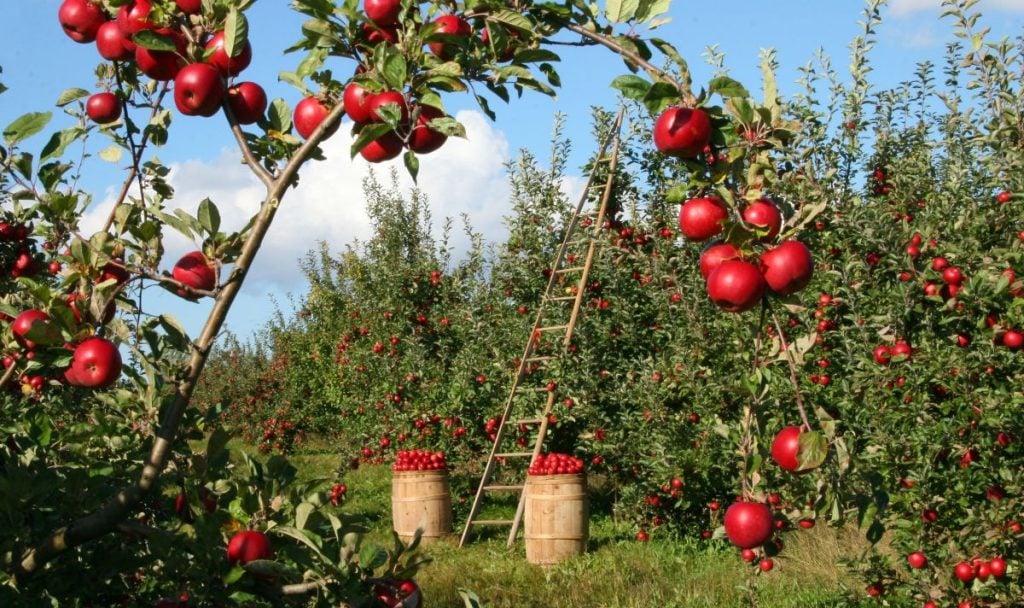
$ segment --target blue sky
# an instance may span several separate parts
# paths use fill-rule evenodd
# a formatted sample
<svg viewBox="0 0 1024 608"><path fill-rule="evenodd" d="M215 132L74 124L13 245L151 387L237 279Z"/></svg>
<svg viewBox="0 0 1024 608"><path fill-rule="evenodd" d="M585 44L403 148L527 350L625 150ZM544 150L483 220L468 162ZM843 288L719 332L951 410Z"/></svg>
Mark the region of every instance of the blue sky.
<svg viewBox="0 0 1024 608"><path fill-rule="evenodd" d="M501 164L522 147L545 159L555 112L567 114L567 134L577 143L570 166L577 166L589 152L589 107L616 103L608 82L626 70L618 59L602 49L562 47L562 87L556 100L534 94L507 105L495 101L496 124L484 119L469 96L446 97L447 108L467 124L470 140L455 142L423 160L419 186L429 195L437 224L445 217L467 213L475 229L500 238L505 188ZM676 0L669 14L674 19L655 34L672 42L690 62L696 84L707 81L712 72L701 56L710 44L724 52L731 74L755 90L759 84L758 57L760 48L775 47L781 67L778 79L783 96L796 91L797 69L823 48L842 75L848 62L848 44L858 32L864 3L858 0L799 0L704 2ZM290 194L242 295L228 321L229 328L244 336L260 326L271 312L271 297L287 306L287 294L304 290L297 260L321 238L338 250L354 238L369 237L359 186L368 169L361 160L349 161L347 127L324 145L329 160L307 167L299 190ZM0 127L27 111L51 109L61 90L70 87L95 88L94 68L100 60L93 45L76 45L62 33L55 19L60 0L6 2L4 35L0 45L1 81L11 90L0 96ZM176 115L170 144L158 152L159 159L172 167L172 180L179 194L172 205L192 210L208 194L221 207L227 225L239 225L258 203L259 190L241 166L222 118L204 119ZM883 87L910 78L917 63L925 59L940 63L944 46L952 37L949 23L938 20L940 0L891 0L873 57L873 81ZM302 18L287 9L285 0L263 0L249 10L250 37L255 50L253 62L242 78L262 83L272 98L282 97L294 105L299 93L276 79L280 71L293 69L300 56L280 53L297 39ZM95 195L85 226L97 226L119 177L119 169L93 157L88 163L85 184ZM1020 35L1024 29L1024 0L983 0L984 22L996 35ZM208 307L161 295L153 302L178 316L195 332ZM178 238L168 243L168 264L194 245ZM66 126L58 109L51 128ZM26 145L38 149L45 141L40 137ZM334 71L341 76L348 68L339 62ZM93 143L91 151L96 153L107 144Z"/></svg>

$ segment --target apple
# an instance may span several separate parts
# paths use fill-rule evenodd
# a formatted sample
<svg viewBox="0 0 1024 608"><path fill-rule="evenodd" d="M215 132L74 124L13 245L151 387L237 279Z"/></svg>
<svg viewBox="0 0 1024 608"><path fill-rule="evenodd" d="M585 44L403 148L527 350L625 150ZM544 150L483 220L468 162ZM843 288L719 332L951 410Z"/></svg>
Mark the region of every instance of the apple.
<svg viewBox="0 0 1024 608"><path fill-rule="evenodd" d="M420 111L416 123L409 137L408 144L410 150L420 154L426 154L437 150L446 142L447 136L429 127L429 122L433 119L445 117L443 110L430 106L420 106Z"/></svg>
<svg viewBox="0 0 1024 608"><path fill-rule="evenodd" d="M908 565L913 569L919 569L924 568L927 563L927 557L920 551L916 551L909 554L907 558Z"/></svg>
<svg viewBox="0 0 1024 608"><path fill-rule="evenodd" d="M1006 331L1002 336L1002 342L1004 346L1012 350L1020 349L1024 344L1024 334L1019 331L1011 329Z"/></svg>
<svg viewBox="0 0 1024 608"><path fill-rule="evenodd" d="M680 230L688 240L700 242L706 240L722 232L722 224L728 217L728 212L723 202L716 197L705 197L687 200L680 208L679 223Z"/></svg>
<svg viewBox="0 0 1024 608"><path fill-rule="evenodd" d="M100 269L100 273L94 282L99 283L109 280L114 280L118 286L125 283L131 278L131 274L124 264L123 259L115 258L108 262Z"/></svg>
<svg viewBox="0 0 1024 608"><path fill-rule="evenodd" d="M101 26L108 21L100 6L88 0L65 0L61 5L58 11L58 19L65 34L77 43L88 43L94 41Z"/></svg>
<svg viewBox="0 0 1024 608"><path fill-rule="evenodd" d="M774 440L771 449L771 457L781 468L787 471L794 472L800 470L799 455L799 439L802 431L800 426L793 425L786 427L779 431Z"/></svg>
<svg viewBox="0 0 1024 608"><path fill-rule="evenodd" d="M468 37L473 32L470 24L459 16L451 14L445 14L435 19L434 23L436 26L431 36L438 35L445 35L455 37ZM428 43L429 48L433 54L445 60L449 60L453 58L457 46L438 41Z"/></svg>
<svg viewBox="0 0 1024 608"><path fill-rule="evenodd" d="M396 104L400 110L402 123L408 121L409 115L409 110L404 96L400 92L391 90L380 93L372 96L364 103L369 112L370 122L380 122L383 120L377 111L386 104Z"/></svg>
<svg viewBox="0 0 1024 608"><path fill-rule="evenodd" d="M645 530L641 530L636 533L635 538L638 542L649 542L649 534Z"/></svg>
<svg viewBox="0 0 1024 608"><path fill-rule="evenodd" d="M178 9L187 15L195 15L200 13L202 9L202 0L175 0Z"/></svg>
<svg viewBox="0 0 1024 608"><path fill-rule="evenodd" d="M380 27L395 25L398 21L401 11L401 0L364 0L364 13L369 20Z"/></svg>
<svg viewBox="0 0 1024 608"><path fill-rule="evenodd" d="M370 142L360 150L360 155L369 162L374 163L383 162L395 158L401 154L403 147L403 141L393 132L389 132Z"/></svg>
<svg viewBox="0 0 1024 608"><path fill-rule="evenodd" d="M224 46L225 42L225 35L223 31L216 33L206 44L205 49L208 54L206 62L216 68L225 76L236 76L250 64L252 59L252 48L247 39L240 50L236 48L236 54L229 57Z"/></svg>
<svg viewBox="0 0 1024 608"><path fill-rule="evenodd" d="M187 115L212 116L220 109L225 93L225 85L221 74L216 67L205 63L193 63L182 68L175 78L174 91L174 98L176 106L181 113Z"/></svg>
<svg viewBox="0 0 1024 608"><path fill-rule="evenodd" d="M948 267L949 263L947 259L941 256L935 256L932 261L932 269L938 272L942 271Z"/></svg>
<svg viewBox="0 0 1024 608"><path fill-rule="evenodd" d="M346 113L355 123L362 124L368 123L372 121L370 110L367 104L373 95L356 82L350 82L346 87L343 94L343 101Z"/></svg>
<svg viewBox="0 0 1024 608"><path fill-rule="evenodd" d="M706 247L702 253L700 259L700 271L705 281L709 276L723 261L739 259L741 255L740 249L729 243L720 241L716 241Z"/></svg>
<svg viewBox="0 0 1024 608"><path fill-rule="evenodd" d="M422 594L417 584L411 578L399 581L389 580L381 581L374 586L374 595L377 601L386 608L422 608Z"/></svg>
<svg viewBox="0 0 1024 608"><path fill-rule="evenodd" d="M212 291L216 285L216 271L214 266L201 251L193 251L181 257L172 269L172 277L177 281L193 289L205 291ZM186 291L182 290L178 293L183 297L188 297Z"/></svg>
<svg viewBox="0 0 1024 608"><path fill-rule="evenodd" d="M227 90L227 99L233 115L238 123L244 125L254 124L263 116L267 108L268 102L264 89L257 83L246 81L234 85Z"/></svg>
<svg viewBox="0 0 1024 608"><path fill-rule="evenodd" d="M371 23L367 22L361 25L361 30L364 38L372 47L382 42L389 44L396 44L398 41L398 30L397 26L378 27Z"/></svg>
<svg viewBox="0 0 1024 608"><path fill-rule="evenodd" d="M93 121L99 124L106 124L114 122L120 118L122 107L117 97L113 93L107 92L100 92L89 97L85 107L87 116Z"/></svg>
<svg viewBox="0 0 1024 608"><path fill-rule="evenodd" d="M960 285L963 280L963 276L962 272L958 267L946 267L942 272L942 277L943 281L950 285Z"/></svg>
<svg viewBox="0 0 1024 608"><path fill-rule="evenodd" d="M237 563L243 565L256 560L272 558L273 552L269 540L261 531L247 530L235 534L229 541L227 548L227 558L230 564Z"/></svg>
<svg viewBox="0 0 1024 608"><path fill-rule="evenodd" d="M130 0L127 4L123 5L118 11L116 19L120 28L126 36L130 36L140 31L154 28L154 24L148 20L152 9L150 0Z"/></svg>
<svg viewBox="0 0 1024 608"><path fill-rule="evenodd" d="M122 359L117 346L107 339L95 336L86 339L75 347L67 378L70 384L81 387L101 390L113 386L120 376L122 368Z"/></svg>
<svg viewBox="0 0 1024 608"><path fill-rule="evenodd" d="M753 562L757 557L757 553L752 549L746 548L741 550L741 559L746 562L749 563Z"/></svg>
<svg viewBox="0 0 1024 608"><path fill-rule="evenodd" d="M802 242L795 240L789 240L762 254L760 261L764 278L769 288L776 293L784 296L793 294L803 289L810 281L813 275L813 261L810 251Z"/></svg>
<svg viewBox="0 0 1024 608"><path fill-rule="evenodd" d="M912 347L904 340L898 340L891 348L891 353L892 361L897 362L907 360L911 358L913 353Z"/></svg>
<svg viewBox="0 0 1024 608"><path fill-rule="evenodd" d="M996 578L1000 578L1004 577L1007 571L1007 565L1005 559L1001 557L995 557L988 561L988 565L991 575Z"/></svg>
<svg viewBox="0 0 1024 608"><path fill-rule="evenodd" d="M966 584L971 583L975 577L975 572L973 566L966 562L959 562L954 569L954 574L958 579Z"/></svg>
<svg viewBox="0 0 1024 608"><path fill-rule="evenodd" d="M1004 190L997 194L996 199L1000 204L1004 204L1008 203L1012 199L1013 193L1009 191Z"/></svg>
<svg viewBox="0 0 1024 608"><path fill-rule="evenodd" d="M886 365L890 363L892 356L891 348L886 345L878 345L873 352L873 357L876 363L880 365Z"/></svg>
<svg viewBox="0 0 1024 608"><path fill-rule="evenodd" d="M774 566L773 560L769 558L765 558L760 561L758 565L759 569L763 572L768 572L772 570Z"/></svg>
<svg viewBox="0 0 1024 608"><path fill-rule="evenodd" d="M126 61L134 58L135 45L127 38L116 21L105 21L100 27L95 39L98 52L105 59L113 61Z"/></svg>
<svg viewBox="0 0 1024 608"><path fill-rule="evenodd" d="M740 260L729 260L721 263L719 267L710 274L707 280L707 290L710 297L720 308L729 312L743 312L749 310L758 304L763 296L765 287L764 279L757 267L752 263Z"/></svg>
<svg viewBox="0 0 1024 608"><path fill-rule="evenodd" d="M736 502L728 507L723 521L727 537L735 545L743 549L751 549L763 545L770 537L774 529L773 518L769 507L763 503L753 502Z"/></svg>
<svg viewBox="0 0 1024 608"><path fill-rule="evenodd" d="M661 152L667 155L684 158L692 158L703 152L710 142L711 136L711 123L707 114L701 109L674 106L665 110L656 120L653 132L653 138L656 148Z"/></svg>
<svg viewBox="0 0 1024 608"><path fill-rule="evenodd" d="M773 239L778 235L781 229L782 219L781 215L776 205L772 202L766 199L759 199L746 207L742 212L742 217L744 221L753 226L759 230L767 230L767 233L759 239L765 241Z"/></svg>
<svg viewBox="0 0 1024 608"><path fill-rule="evenodd" d="M170 38L175 45L177 51L164 51L150 50L138 45L135 51L135 59L138 69L154 80L161 81L167 81L172 80L176 77L184 62L182 58L186 49L186 42L180 32L165 27L154 31L158 34Z"/></svg>
<svg viewBox="0 0 1024 608"><path fill-rule="evenodd" d="M332 109L323 103L318 97L307 97L298 103L295 108L293 118L293 122L298 133L303 139L308 139L320 124L324 121ZM326 137L335 133L340 125L340 120L327 130Z"/></svg>
<svg viewBox="0 0 1024 608"><path fill-rule="evenodd" d="M19 314L11 323L11 330L18 344L24 348L30 350L35 349L39 344L25 337L29 332L37 323L48 324L51 318L44 312L34 309L29 309Z"/></svg>

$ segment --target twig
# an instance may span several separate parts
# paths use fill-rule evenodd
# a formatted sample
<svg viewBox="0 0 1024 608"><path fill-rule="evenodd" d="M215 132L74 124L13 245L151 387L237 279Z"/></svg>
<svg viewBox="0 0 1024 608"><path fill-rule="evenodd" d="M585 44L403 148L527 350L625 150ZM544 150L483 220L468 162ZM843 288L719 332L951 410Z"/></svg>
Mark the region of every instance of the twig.
<svg viewBox="0 0 1024 608"><path fill-rule="evenodd" d="M789 367L791 381L794 387L794 391L796 403L804 428L808 430L812 430L803 402L796 373L796 367L795 360L790 350L784 335L776 313L773 310L772 315L773 322L781 342L781 349L785 353L785 357Z"/></svg>

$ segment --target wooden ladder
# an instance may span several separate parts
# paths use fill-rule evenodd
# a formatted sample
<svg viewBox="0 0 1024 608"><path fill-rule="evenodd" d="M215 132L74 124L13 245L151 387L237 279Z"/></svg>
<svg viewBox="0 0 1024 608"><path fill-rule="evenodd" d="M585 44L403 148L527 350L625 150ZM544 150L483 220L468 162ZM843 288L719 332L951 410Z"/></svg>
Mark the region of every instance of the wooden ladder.
<svg viewBox="0 0 1024 608"><path fill-rule="evenodd" d="M623 112L620 108L611 131L602 142L581 196L566 227L563 240L557 251L550 276L509 392L490 453L461 536L459 546L465 545L474 526L511 526L507 544L510 548L514 544L523 517L525 502L525 483L514 485L489 485L498 461L529 458L528 464L540 454L548 428L549 419L556 397L556 391L547 390L545 386L527 387L526 379L544 377L536 372L558 356L542 356L536 352L541 339L557 334L562 336L562 354L570 344L578 319L590 271L596 255L617 165ZM477 519L485 494L496 492L518 492L520 496L514 518L510 520L495 520ZM537 435L532 451L503 451L502 445L509 425L517 429L520 425L537 426ZM517 398L522 392L546 392L546 402L540 416L515 418ZM587 249L582 265L566 261L568 249L585 244ZM556 294L573 275L578 276L574 293L569 296ZM552 320L550 312L566 313L566 303L571 303L567 319ZM585 209L591 201L596 201L596 211L588 213ZM585 237L578 237L581 227ZM599 174L605 175L604 179L598 179Z"/></svg>

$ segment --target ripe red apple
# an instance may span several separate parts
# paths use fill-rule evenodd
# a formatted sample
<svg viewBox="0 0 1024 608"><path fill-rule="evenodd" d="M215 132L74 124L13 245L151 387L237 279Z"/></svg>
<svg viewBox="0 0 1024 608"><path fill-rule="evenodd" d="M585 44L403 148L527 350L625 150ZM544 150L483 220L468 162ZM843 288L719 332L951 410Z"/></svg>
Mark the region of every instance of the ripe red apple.
<svg viewBox="0 0 1024 608"><path fill-rule="evenodd" d="M402 140L393 132L390 132L372 141L360 150L360 154L363 158L372 163L377 163L386 161L397 157L402 152L403 146Z"/></svg>
<svg viewBox="0 0 1024 608"><path fill-rule="evenodd" d="M1002 336L1002 342L1004 346L1012 350L1020 349L1024 344L1024 334L1016 330L1007 330Z"/></svg>
<svg viewBox="0 0 1024 608"><path fill-rule="evenodd" d="M907 557L907 561L909 566L914 569L919 569L924 568L927 563L927 557L920 551L911 552Z"/></svg>
<svg viewBox="0 0 1024 608"><path fill-rule="evenodd" d="M401 0L364 0L364 12L367 18L378 26L382 27L386 26L395 25L398 21L401 10Z"/></svg>
<svg viewBox="0 0 1024 608"><path fill-rule="evenodd" d="M202 0L175 0L178 8L180 10L187 15L195 15L200 13L202 9Z"/></svg>
<svg viewBox="0 0 1024 608"><path fill-rule="evenodd" d="M343 94L343 101L347 115L356 123L360 124L364 124L372 121L368 102L373 95L356 82L350 82L346 87Z"/></svg>
<svg viewBox="0 0 1024 608"><path fill-rule="evenodd" d="M253 124L263 117L268 104L267 96L263 88L257 83L247 81L236 84L227 90L227 97L229 106L237 122L243 125Z"/></svg>
<svg viewBox="0 0 1024 608"><path fill-rule="evenodd" d="M152 9L150 0L132 0L120 8L117 15L117 22L125 35L130 36L140 31L153 28L153 24L148 20Z"/></svg>
<svg viewBox="0 0 1024 608"><path fill-rule="evenodd" d="M437 150L446 142L447 136L430 128L428 125L431 119L441 118L445 115L443 111L431 106L421 106L419 115L416 122L416 126L412 129L408 142L409 149L420 154L426 154Z"/></svg>
<svg viewBox="0 0 1024 608"><path fill-rule="evenodd" d="M472 29L469 23L457 15L449 14L445 14L435 19L434 23L437 26L432 35L442 35L466 37L471 35ZM448 60L453 57L456 49L455 45L438 41L428 43L430 49L433 54L443 59Z"/></svg>
<svg viewBox="0 0 1024 608"><path fill-rule="evenodd" d="M171 38L176 47L176 51L159 51L147 49L141 46L137 46L135 52L135 59L138 69L154 80L161 81L173 80L185 62L182 58L186 49L186 42L180 32L167 28L155 29L155 33Z"/></svg>
<svg viewBox="0 0 1024 608"><path fill-rule="evenodd" d="M876 363L880 365L886 365L890 363L892 356L891 348L886 345L878 345L873 352L873 357Z"/></svg>
<svg viewBox="0 0 1024 608"><path fill-rule="evenodd" d="M954 569L954 575L961 581L967 584L971 583L975 579L975 574L973 566L966 562L959 562Z"/></svg>
<svg viewBox="0 0 1024 608"><path fill-rule="evenodd" d="M100 6L88 0L65 0L61 5L58 12L58 19L65 34L77 43L88 43L95 40L99 29L107 20Z"/></svg>
<svg viewBox="0 0 1024 608"><path fill-rule="evenodd" d="M743 211L742 214L744 221L760 230L767 230L767 233L760 239L767 241L775 238L780 232L782 221L782 217L776 205L772 202L766 199L760 199L748 205Z"/></svg>
<svg viewBox="0 0 1024 608"><path fill-rule="evenodd" d="M764 279L757 267L752 263L740 260L729 260L724 262L707 278L707 290L710 297L720 308L729 312L743 312L749 310L758 304L763 296L765 287Z"/></svg>
<svg viewBox="0 0 1024 608"><path fill-rule="evenodd" d="M790 295L803 289L810 281L813 275L813 261L810 251L802 242L795 240L788 240L763 254L760 260L765 281L770 289L781 296Z"/></svg>
<svg viewBox="0 0 1024 608"><path fill-rule="evenodd" d="M995 557L988 561L988 565L991 575L997 578L1001 578L1005 576L1007 571L1007 565L1005 559L1001 557Z"/></svg>
<svg viewBox="0 0 1024 608"><path fill-rule="evenodd" d="M230 564L238 563L243 565L252 561L271 558L273 553L271 545L266 535L259 531L247 530L235 534L229 541L227 548L227 558Z"/></svg>
<svg viewBox="0 0 1024 608"><path fill-rule="evenodd" d="M303 139L308 139L316 129L325 119L332 109L323 103L318 97L307 97L298 103L295 108L293 118L293 122L298 133ZM327 131L326 136L332 135L340 125L340 121L338 121Z"/></svg>
<svg viewBox="0 0 1024 608"><path fill-rule="evenodd" d="M115 121L119 119L121 115L122 106L114 93L106 92L101 92L90 96L86 103L86 114L90 119L99 124L107 124Z"/></svg>
<svg viewBox="0 0 1024 608"><path fill-rule="evenodd" d="M667 155L684 158L692 158L703 152L710 142L711 134L711 123L707 114L700 109L675 106L667 109L658 117L653 130L653 138L656 148L661 152Z"/></svg>
<svg viewBox="0 0 1024 608"><path fill-rule="evenodd" d="M98 31L95 39L98 52L103 58L113 61L126 61L134 58L135 45L127 38L115 20L103 22Z"/></svg>
<svg viewBox="0 0 1024 608"><path fill-rule="evenodd" d="M947 267L942 272L943 281L950 285L960 285L963 280L963 275L960 269L956 267Z"/></svg>
<svg viewBox="0 0 1024 608"><path fill-rule="evenodd" d="M907 360L911 358L913 353L912 347L904 340L898 340L891 348L892 361L897 362Z"/></svg>
<svg viewBox="0 0 1024 608"><path fill-rule="evenodd" d="M24 348L30 350L35 349L39 344L25 337L32 328L38 323L46 324L50 322L50 317L44 312L34 309L29 309L19 314L11 323L11 330L18 344Z"/></svg>
<svg viewBox="0 0 1024 608"><path fill-rule="evenodd" d="M774 440L771 449L771 457L781 468L787 471L794 472L800 470L799 455L799 440L801 433L801 427L795 425L788 426L779 431Z"/></svg>
<svg viewBox="0 0 1024 608"><path fill-rule="evenodd" d="M396 44L398 41L398 30L397 26L378 27L369 22L366 22L361 25L362 36L371 47L383 42L387 44Z"/></svg>
<svg viewBox="0 0 1024 608"><path fill-rule="evenodd" d="M698 242L706 240L720 233L722 229L722 224L728 217L728 213L723 202L716 197L706 197L687 200L680 208L679 223L680 230L687 239Z"/></svg>
<svg viewBox="0 0 1024 608"><path fill-rule="evenodd" d="M938 272L942 271L948 267L949 263L947 259L941 256L935 256L932 261L932 269Z"/></svg>
<svg viewBox="0 0 1024 608"><path fill-rule="evenodd" d="M121 375L122 365L122 358L116 345L106 339L94 336L86 339L75 347L69 372L66 376L70 384L81 387L101 390L111 387Z"/></svg>
<svg viewBox="0 0 1024 608"><path fill-rule="evenodd" d="M642 542L649 542L649 534L645 530L641 530L636 533L635 537L637 541Z"/></svg>
<svg viewBox="0 0 1024 608"><path fill-rule="evenodd" d="M223 78L217 68L209 64L201 63L194 63L181 68L175 79L174 92L175 104L181 113L187 115L212 116L220 109L225 93L225 86Z"/></svg>
<svg viewBox="0 0 1024 608"><path fill-rule="evenodd" d="M225 76L236 76L252 62L252 46L247 40L242 49L237 51L236 56L229 56L224 48L225 40L224 32L217 32L207 43L205 47L207 53L211 53L205 61L215 67Z"/></svg>
<svg viewBox="0 0 1024 608"><path fill-rule="evenodd" d="M705 280L724 261L738 259L742 256L740 250L732 244L726 242L716 241L706 247L702 253L700 259L700 272Z"/></svg>
<svg viewBox="0 0 1024 608"><path fill-rule="evenodd" d="M404 122L408 121L409 115L408 107L404 96L399 91L387 91L371 96L365 103L366 108L368 109L371 122L378 122L383 121L378 112L379 108L390 103L398 105L401 113L401 121Z"/></svg>
<svg viewBox="0 0 1024 608"><path fill-rule="evenodd" d="M769 507L763 503L753 502L736 502L728 507L723 521L727 537L735 545L744 549L751 549L762 545L768 540L774 529L773 518Z"/></svg>
<svg viewBox="0 0 1024 608"><path fill-rule="evenodd" d="M763 572L768 572L772 570L774 566L773 560L769 558L765 558L760 561L758 565L759 569Z"/></svg>
<svg viewBox="0 0 1024 608"><path fill-rule="evenodd" d="M194 251L182 256L172 269L172 277L179 282L193 289L205 291L212 291L216 285L216 271L214 266L201 251ZM183 289L178 295L187 296Z"/></svg>
<svg viewBox="0 0 1024 608"><path fill-rule="evenodd" d="M1013 195L1012 192L1004 190L997 194L996 199L1000 204L1005 204L1011 201Z"/></svg>

